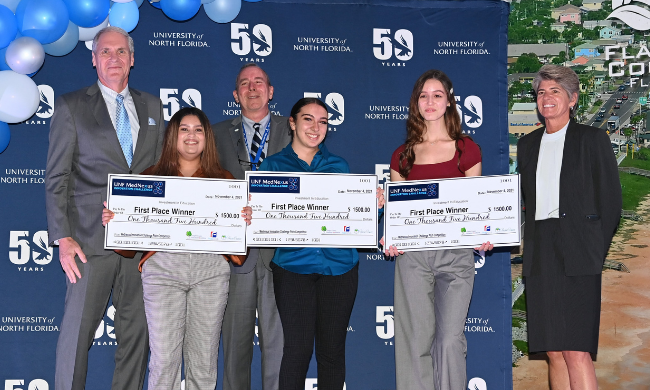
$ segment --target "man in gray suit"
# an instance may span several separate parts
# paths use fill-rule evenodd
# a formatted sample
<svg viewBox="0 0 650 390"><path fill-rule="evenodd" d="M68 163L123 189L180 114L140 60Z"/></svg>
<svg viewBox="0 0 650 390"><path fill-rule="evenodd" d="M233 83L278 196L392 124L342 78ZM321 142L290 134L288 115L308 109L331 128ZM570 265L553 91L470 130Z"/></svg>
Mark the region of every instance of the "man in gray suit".
<svg viewBox="0 0 650 390"><path fill-rule="evenodd" d="M251 248L247 259L241 267L231 265L230 290L222 330L224 354L224 390L249 390L251 386L251 365L253 354L253 338L255 329L256 309L259 315L258 324L259 341L262 354L262 381L264 390L278 390L278 380L284 342L281 324L275 301L272 273L269 266L275 250ZM221 165L238 179L245 179L245 171L256 169L264 158L280 151L291 141L287 118L272 115L267 104L273 96L273 89L267 74L257 64L247 64L241 68L236 80L236 88L233 92L234 98L241 108L241 116L213 125Z"/></svg>
<svg viewBox="0 0 650 390"><path fill-rule="evenodd" d="M148 335L142 295L142 285L138 269L138 259L128 259L103 248L104 231L101 220L102 202L106 199L107 177L108 173L139 173L156 162L161 152L164 127L161 101L152 95L128 88L129 72L134 63L132 38L123 30L116 27L107 27L96 34L93 43L92 61L97 70L98 82L88 87L63 95L57 99L50 128L49 147L46 170L46 202L49 236L54 245L59 245L59 259L67 277L67 290L56 355L55 390L85 389L88 355L96 329L103 318L112 291L116 312L114 320L116 338L118 345L115 356L115 368L112 384L112 390L133 390L142 389L148 355Z"/></svg>

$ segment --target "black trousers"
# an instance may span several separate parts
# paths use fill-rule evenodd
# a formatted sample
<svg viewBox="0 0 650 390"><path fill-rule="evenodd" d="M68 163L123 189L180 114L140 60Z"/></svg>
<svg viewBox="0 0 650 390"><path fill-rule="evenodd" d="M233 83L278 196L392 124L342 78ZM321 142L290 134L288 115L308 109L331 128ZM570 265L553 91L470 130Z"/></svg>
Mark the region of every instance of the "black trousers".
<svg viewBox="0 0 650 390"><path fill-rule="evenodd" d="M284 334L284 346L278 387L283 390L304 390L305 381L315 342L318 373L318 390L343 390L345 378L345 345L348 326L358 287L358 264L348 272L341 275L299 274L289 271L272 263L275 296Z"/></svg>

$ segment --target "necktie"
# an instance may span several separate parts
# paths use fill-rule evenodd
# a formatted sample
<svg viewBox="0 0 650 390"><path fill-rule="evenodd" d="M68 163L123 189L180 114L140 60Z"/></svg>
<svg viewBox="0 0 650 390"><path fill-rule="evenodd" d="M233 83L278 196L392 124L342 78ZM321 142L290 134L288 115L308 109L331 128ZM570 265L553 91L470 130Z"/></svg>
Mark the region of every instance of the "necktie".
<svg viewBox="0 0 650 390"><path fill-rule="evenodd" d="M133 142L130 123L124 103L124 97L119 93L116 98L117 103L116 120L116 128L118 139L129 167L131 166L133 155Z"/></svg>
<svg viewBox="0 0 650 390"><path fill-rule="evenodd" d="M255 157L256 157L262 141L262 136L260 130L261 123L254 123L253 127L255 131L251 146L251 161L255 161ZM258 163L258 164L262 162L265 157L264 151L262 149Z"/></svg>

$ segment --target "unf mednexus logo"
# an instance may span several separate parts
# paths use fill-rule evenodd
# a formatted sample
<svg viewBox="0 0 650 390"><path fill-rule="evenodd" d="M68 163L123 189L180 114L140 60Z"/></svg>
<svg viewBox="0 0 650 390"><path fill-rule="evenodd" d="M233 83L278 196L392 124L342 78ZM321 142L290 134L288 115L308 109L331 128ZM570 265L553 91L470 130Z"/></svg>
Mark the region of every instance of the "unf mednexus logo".
<svg viewBox="0 0 650 390"><path fill-rule="evenodd" d="M632 0L612 0L612 6L613 12L606 19L616 18L627 24L629 26L637 30L645 31L646 30L650 30L650 11L645 7L637 5L632 5ZM642 3L650 6L650 0L639 0L634 3Z"/></svg>

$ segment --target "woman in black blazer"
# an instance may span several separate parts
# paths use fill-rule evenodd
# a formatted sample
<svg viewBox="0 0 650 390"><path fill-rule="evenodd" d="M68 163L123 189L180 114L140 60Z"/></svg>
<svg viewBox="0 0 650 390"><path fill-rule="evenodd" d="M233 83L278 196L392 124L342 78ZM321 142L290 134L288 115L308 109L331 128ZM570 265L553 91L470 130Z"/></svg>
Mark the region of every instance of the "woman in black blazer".
<svg viewBox="0 0 650 390"><path fill-rule="evenodd" d="M524 235L524 258L523 271L527 292L529 348L531 352L546 351L549 358L549 377L552 389L597 389L597 381L590 353L597 353L599 327L602 266L620 218L622 198L617 166L608 136L604 130L576 123L574 118L579 91L578 76L569 68L553 65L544 65L533 81L539 114L545 119L545 127L534 131L518 140L517 159L521 177L522 193L526 207Z"/></svg>

